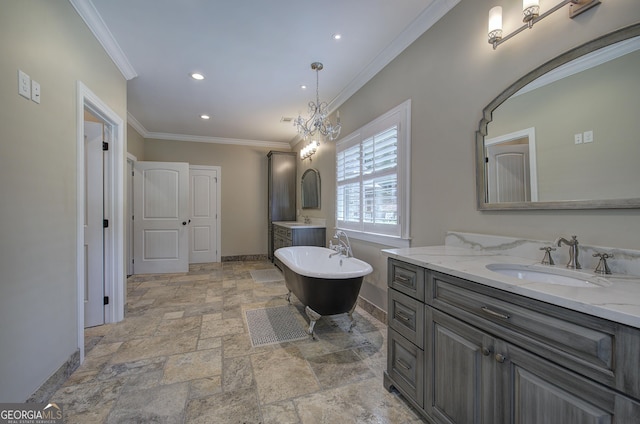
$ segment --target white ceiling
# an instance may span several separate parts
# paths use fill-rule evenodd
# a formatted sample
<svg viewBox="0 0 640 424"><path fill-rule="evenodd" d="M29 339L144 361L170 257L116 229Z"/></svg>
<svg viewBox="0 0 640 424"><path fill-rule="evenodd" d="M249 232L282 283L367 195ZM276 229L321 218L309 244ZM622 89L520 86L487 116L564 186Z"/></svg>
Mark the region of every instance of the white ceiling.
<svg viewBox="0 0 640 424"><path fill-rule="evenodd" d="M154 138L280 147L296 144L297 133L291 122L281 123L281 117L307 116L307 103L315 98L316 73L309 66L314 61L322 62L325 69L319 72L320 100L329 102L331 111L335 109L461 0L326 0L322 1L296 0L70 0L127 79L128 120L145 138ZM206 76L205 81L195 81L188 75L196 70ZM343 38L336 42L331 36L338 32ZM207 122L199 118L204 113L212 116Z"/></svg>

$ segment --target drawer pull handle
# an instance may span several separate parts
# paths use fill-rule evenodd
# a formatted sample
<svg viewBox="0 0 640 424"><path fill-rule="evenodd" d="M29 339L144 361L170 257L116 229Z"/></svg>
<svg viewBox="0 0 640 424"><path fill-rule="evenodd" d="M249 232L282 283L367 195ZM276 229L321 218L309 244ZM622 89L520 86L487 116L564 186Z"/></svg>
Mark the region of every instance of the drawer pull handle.
<svg viewBox="0 0 640 424"><path fill-rule="evenodd" d="M403 284L407 284L409 283L411 279L407 277L400 275L396 275L394 279L396 281Z"/></svg>
<svg viewBox="0 0 640 424"><path fill-rule="evenodd" d="M483 356L489 356L491 354L491 350L488 348L483 346L481 349L481 352Z"/></svg>
<svg viewBox="0 0 640 424"><path fill-rule="evenodd" d="M396 362L399 366L407 370L410 370L411 368L411 366L403 361L404 360L398 359L397 358Z"/></svg>
<svg viewBox="0 0 640 424"><path fill-rule="evenodd" d="M495 356L495 360L500 363L504 363L506 359L506 357L504 355L500 354L496 354Z"/></svg>
<svg viewBox="0 0 640 424"><path fill-rule="evenodd" d="M401 319L406 322L410 322L411 320L412 319L408 316L400 312L396 312L395 315L396 317Z"/></svg>
<svg viewBox="0 0 640 424"><path fill-rule="evenodd" d="M481 309L484 312L489 315L503 319L509 319L510 317L509 315L497 312L492 310L485 306L482 306Z"/></svg>

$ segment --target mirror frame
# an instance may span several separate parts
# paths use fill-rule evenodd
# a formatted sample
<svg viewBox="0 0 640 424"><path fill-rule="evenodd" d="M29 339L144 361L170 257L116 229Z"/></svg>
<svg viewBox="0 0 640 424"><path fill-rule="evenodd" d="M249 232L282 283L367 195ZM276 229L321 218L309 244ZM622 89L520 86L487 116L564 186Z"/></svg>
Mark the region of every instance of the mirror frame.
<svg viewBox="0 0 640 424"><path fill-rule="evenodd" d="M518 80L499 95L483 109L483 117L479 124L479 128L476 134L476 180L477 210L536 210L547 209L551 210L558 209L617 209L640 208L640 198L593 200L560 201L538 202L486 203L486 194L487 178L485 168L484 138L487 134L487 126L492 120L493 111L514 94L528 84L550 71L575 59L599 49L633 37L640 36L640 23L638 23L615 31L606 35L602 36L564 53L542 65Z"/></svg>
<svg viewBox="0 0 640 424"><path fill-rule="evenodd" d="M320 174L318 170L313 168L308 168L310 169L305 170L301 178L301 209L321 209L321 185ZM316 178L317 202L317 206L305 206L305 199L304 180L306 175L311 173L315 174Z"/></svg>

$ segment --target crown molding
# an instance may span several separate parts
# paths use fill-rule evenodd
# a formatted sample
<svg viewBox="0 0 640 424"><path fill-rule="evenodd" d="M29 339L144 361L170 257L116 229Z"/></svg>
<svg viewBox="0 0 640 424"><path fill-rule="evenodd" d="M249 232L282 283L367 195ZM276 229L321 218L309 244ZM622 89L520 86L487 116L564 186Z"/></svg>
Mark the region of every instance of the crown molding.
<svg viewBox="0 0 640 424"><path fill-rule="evenodd" d="M150 133L144 138L152 139L169 140L193 142L197 142L217 144L222 144L242 146L261 147L266 147L280 149L290 149L289 143L283 142L274 142L255 140L236 139L216 137L195 136L179 134L161 133Z"/></svg>
<svg viewBox="0 0 640 424"><path fill-rule="evenodd" d="M127 123L133 127L143 138L146 138L146 134L148 134L148 132L144 126L129 112L127 112Z"/></svg>
<svg viewBox="0 0 640 424"><path fill-rule="evenodd" d="M127 81L139 76L122 50L93 4L90 0L69 0L72 5L107 53Z"/></svg>
<svg viewBox="0 0 640 424"><path fill-rule="evenodd" d="M334 111L361 88L404 50L415 41L462 0L435 0L432 4L420 13L416 19L407 27L403 31L392 43L378 54L375 59L358 74L330 103L330 111Z"/></svg>
<svg viewBox="0 0 640 424"><path fill-rule="evenodd" d="M212 137L154 132L149 132L129 111L127 114L127 123L131 125L144 139L152 139L176 141L199 142L206 143L258 147L266 147L280 149L291 149L290 144L285 142L273 142L257 140L234 139L230 138Z"/></svg>

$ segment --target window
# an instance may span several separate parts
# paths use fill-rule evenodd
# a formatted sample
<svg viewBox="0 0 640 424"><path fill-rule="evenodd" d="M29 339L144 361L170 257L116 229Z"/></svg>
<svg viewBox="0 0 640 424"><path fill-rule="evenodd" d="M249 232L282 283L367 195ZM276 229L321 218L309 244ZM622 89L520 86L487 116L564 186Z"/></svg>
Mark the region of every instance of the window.
<svg viewBox="0 0 640 424"><path fill-rule="evenodd" d="M336 222L339 229L348 230L351 237L397 246L408 246L409 226L409 218L410 112L410 99L341 140L336 144Z"/></svg>

